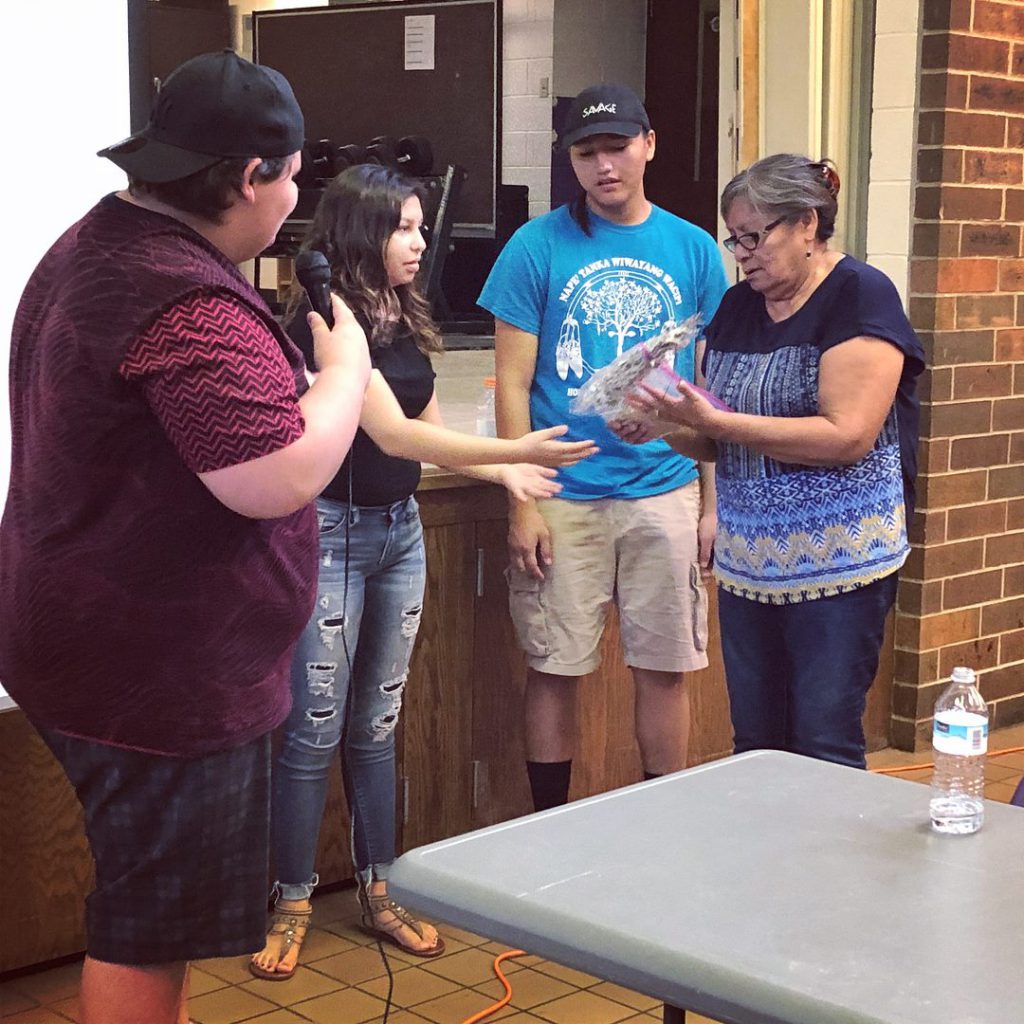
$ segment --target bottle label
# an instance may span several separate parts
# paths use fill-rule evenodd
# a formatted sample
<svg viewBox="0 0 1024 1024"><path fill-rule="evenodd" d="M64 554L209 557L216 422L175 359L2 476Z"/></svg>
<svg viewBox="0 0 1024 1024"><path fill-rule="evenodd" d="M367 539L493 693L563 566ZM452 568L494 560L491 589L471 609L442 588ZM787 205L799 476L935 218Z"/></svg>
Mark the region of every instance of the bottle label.
<svg viewBox="0 0 1024 1024"><path fill-rule="evenodd" d="M973 714L940 714L935 717L933 729L933 748L939 752L957 755L976 756L987 753L988 723L982 716Z"/></svg>

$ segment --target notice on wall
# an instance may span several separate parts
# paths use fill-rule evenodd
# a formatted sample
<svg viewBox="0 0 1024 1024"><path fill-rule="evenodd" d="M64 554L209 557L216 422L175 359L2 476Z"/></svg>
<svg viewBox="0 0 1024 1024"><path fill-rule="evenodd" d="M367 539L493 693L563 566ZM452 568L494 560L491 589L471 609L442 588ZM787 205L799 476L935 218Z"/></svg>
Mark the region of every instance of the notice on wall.
<svg viewBox="0 0 1024 1024"><path fill-rule="evenodd" d="M419 16L406 16L404 20L404 70L435 70L435 15L421 15Z"/></svg>

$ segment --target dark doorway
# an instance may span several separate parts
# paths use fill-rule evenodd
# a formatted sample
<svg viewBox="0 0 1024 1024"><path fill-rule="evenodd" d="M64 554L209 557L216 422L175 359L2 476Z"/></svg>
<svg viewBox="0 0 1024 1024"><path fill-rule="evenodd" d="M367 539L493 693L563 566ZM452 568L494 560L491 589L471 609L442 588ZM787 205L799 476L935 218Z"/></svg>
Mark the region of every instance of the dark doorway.
<svg viewBox="0 0 1024 1024"><path fill-rule="evenodd" d="M647 17L646 84L645 102L657 139L656 155L645 176L645 187L649 200L715 234L717 227L718 162L719 0L649 0Z"/></svg>
<svg viewBox="0 0 1024 1024"><path fill-rule="evenodd" d="M180 64L193 56L232 47L231 16L228 0L128 0L129 60L131 127L133 132L144 127L148 120L157 89L156 81L164 79Z"/></svg>

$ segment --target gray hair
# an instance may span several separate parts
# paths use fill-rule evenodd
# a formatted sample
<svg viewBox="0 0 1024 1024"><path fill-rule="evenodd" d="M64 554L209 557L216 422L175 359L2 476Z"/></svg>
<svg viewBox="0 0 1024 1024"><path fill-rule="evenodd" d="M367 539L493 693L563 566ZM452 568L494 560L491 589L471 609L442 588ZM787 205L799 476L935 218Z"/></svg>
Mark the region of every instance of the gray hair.
<svg viewBox="0 0 1024 1024"><path fill-rule="evenodd" d="M793 154L777 154L761 159L737 175L726 185L721 198L721 213L725 218L736 199L743 199L760 214L771 219L781 217L794 220L814 209L818 216L817 239L824 242L834 234L840 178L827 158L815 163L805 156Z"/></svg>

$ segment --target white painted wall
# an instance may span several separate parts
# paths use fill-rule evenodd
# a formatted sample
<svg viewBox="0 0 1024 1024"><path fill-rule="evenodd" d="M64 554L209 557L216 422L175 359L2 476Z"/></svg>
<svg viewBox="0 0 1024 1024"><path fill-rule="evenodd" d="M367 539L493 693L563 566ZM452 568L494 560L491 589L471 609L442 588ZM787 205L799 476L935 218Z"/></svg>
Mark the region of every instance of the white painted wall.
<svg viewBox="0 0 1024 1024"><path fill-rule="evenodd" d="M528 186L531 218L547 211L550 207L551 116L552 104L554 0L503 0L502 183Z"/></svg>
<svg viewBox="0 0 1024 1024"><path fill-rule="evenodd" d="M5 254L0 282L0 364L4 372L4 400L0 409L0 495L7 496L10 468L10 423L6 384L12 322L21 293L36 264L56 238L106 193L125 185L124 175L111 164L94 156L96 151L128 135L130 122L127 51L127 19L124 4L112 1L84 4L77 0L51 0L47 3L15 4L6 11L7 44L0 66L0 92L8 98L4 113L4 128L9 145L0 166L0 192L5 198ZM14 705L0 685L0 712Z"/></svg>
<svg viewBox="0 0 1024 1024"><path fill-rule="evenodd" d="M4 111L4 132L9 144L0 166L0 194L5 196L4 227L6 253L0 283L0 363L4 372L4 399L0 416L0 494L6 495L9 477L10 430L6 383L11 328L20 293L37 262L57 237L106 193L125 186L124 175L109 162L95 157L96 151L130 134L127 26L126 5L112 0L84 3L79 0L49 0L45 3L11 4L4 18L8 42L0 68L0 92L8 98Z"/></svg>
<svg viewBox="0 0 1024 1024"><path fill-rule="evenodd" d="M908 285L914 169L914 147L920 36L920 0L879 0L876 10L876 28L871 131L871 157L869 170L867 256L869 262L887 274L896 286L905 305Z"/></svg>

